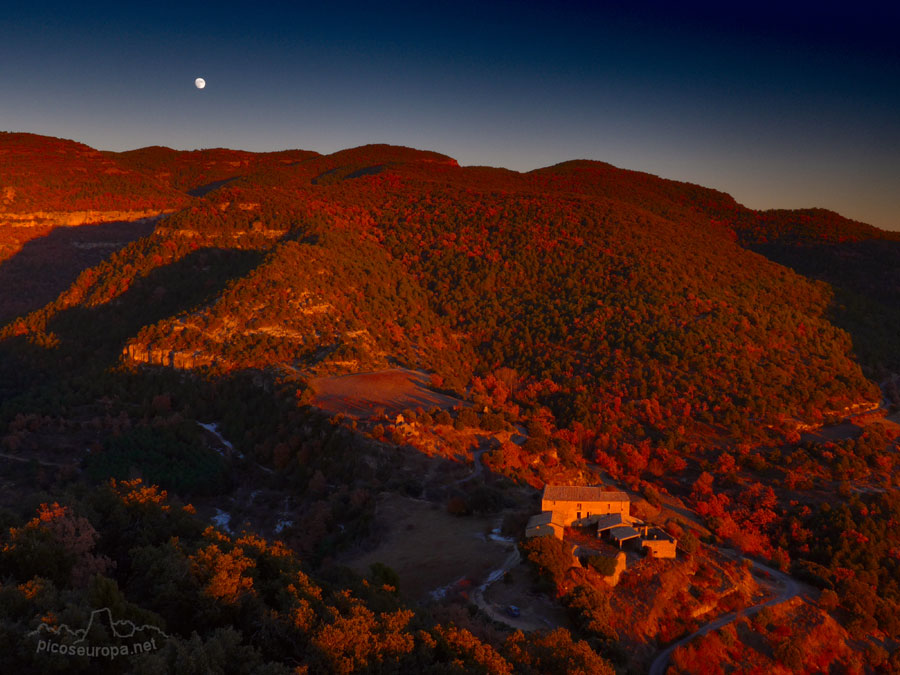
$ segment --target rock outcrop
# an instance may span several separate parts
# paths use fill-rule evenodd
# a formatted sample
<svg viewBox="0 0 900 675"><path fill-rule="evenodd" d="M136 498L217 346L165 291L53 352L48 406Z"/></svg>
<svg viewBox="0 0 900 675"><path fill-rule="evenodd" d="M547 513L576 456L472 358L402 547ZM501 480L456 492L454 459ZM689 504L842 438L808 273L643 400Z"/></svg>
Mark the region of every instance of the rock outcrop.
<svg viewBox="0 0 900 675"><path fill-rule="evenodd" d="M90 224L125 221L134 221L160 217L173 211L146 210L128 211L89 211L40 211L24 213L0 213L0 226L8 226L24 228L35 227L77 226Z"/></svg>

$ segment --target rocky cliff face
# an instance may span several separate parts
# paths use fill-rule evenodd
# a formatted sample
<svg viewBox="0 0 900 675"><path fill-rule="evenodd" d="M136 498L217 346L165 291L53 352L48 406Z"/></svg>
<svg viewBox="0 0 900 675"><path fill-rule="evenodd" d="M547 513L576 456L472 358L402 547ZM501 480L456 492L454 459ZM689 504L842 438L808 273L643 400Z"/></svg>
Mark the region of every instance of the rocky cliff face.
<svg viewBox="0 0 900 675"><path fill-rule="evenodd" d="M24 213L0 213L0 227L7 226L20 228L39 227L75 226L101 223L125 221L135 221L158 217L173 211L145 210L117 211L100 211L88 210L86 211L40 211Z"/></svg>
<svg viewBox="0 0 900 675"><path fill-rule="evenodd" d="M135 364L143 364L167 366L179 369L189 369L211 365L217 362L212 356L198 351L186 352L156 348L135 343L131 343L123 349L123 360Z"/></svg>

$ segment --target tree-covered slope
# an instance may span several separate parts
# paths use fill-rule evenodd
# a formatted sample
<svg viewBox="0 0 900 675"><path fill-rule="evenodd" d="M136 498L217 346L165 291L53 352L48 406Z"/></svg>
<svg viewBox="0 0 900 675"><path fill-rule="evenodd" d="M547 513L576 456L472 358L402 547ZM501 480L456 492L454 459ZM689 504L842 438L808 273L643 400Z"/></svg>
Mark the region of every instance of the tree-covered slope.
<svg viewBox="0 0 900 675"><path fill-rule="evenodd" d="M735 435L793 418L814 422L878 400L878 392L852 359L849 337L827 321L830 290L740 247L727 227L710 227L705 204L730 202L724 194L583 161L524 175L501 170L459 168L447 157L400 148L368 146L290 165L270 166L214 191L199 205L170 218L148 239L80 278L63 304L106 301L137 277L203 246L267 250L266 262L205 308L143 328L126 347L132 356L158 351L191 355L180 362L244 367L288 364L310 374L326 359L344 372L392 363L439 372L460 390L502 368L516 370L518 404L549 408L561 428L577 424L617 443L647 437L669 447L705 424Z"/></svg>
<svg viewBox="0 0 900 675"><path fill-rule="evenodd" d="M309 671L564 672L606 668L597 653L639 669L630 645L648 653L697 623L678 609L716 603L719 584L706 567L725 542L832 591L825 604L861 640L883 633L897 639L896 500L896 444L891 425L818 427L880 406L866 325L889 347L897 309L891 235L823 212L755 212L717 191L580 159L525 174L487 167L460 167L449 156L375 144L323 156L297 151L259 155L224 149L186 153L160 148L94 155L185 201L151 231L85 270L51 303L0 326L0 450L11 471L4 473L0 517L0 622L17 639L50 615L74 625L107 598L128 617L147 616L175 636L165 650L139 663L147 671L223 657L271 672L308 665ZM391 588L391 570L373 568L366 583L334 563L382 540L380 500L410 501L450 519L474 512L518 535L537 503L535 488L549 481L602 484L630 490L642 515L683 539L677 561L637 562L622 584L632 598L648 597L642 579L677 578L705 538L694 566L709 593L674 600L663 629L636 637L621 616L622 643L609 631L610 589L584 590L585 570L561 569L572 630L508 636L465 602L453 621L478 628L477 638L424 611L409 613ZM367 373L367 386L412 376L427 393L388 413L374 405L316 410L315 385L333 376ZM226 507L254 534L207 531L180 504L189 498L207 520ZM45 666L19 641L0 651L13 667ZM139 476L170 491L172 502L145 485L121 482ZM368 651L346 651L350 634L365 636ZM256 536L276 532L294 552ZM836 493L849 505L842 511L830 505ZM48 185L66 172L48 168Z"/></svg>
<svg viewBox="0 0 900 675"><path fill-rule="evenodd" d="M152 177L123 165L106 154L77 142L32 134L0 132L0 214L18 214L83 211L163 211L185 206L189 198Z"/></svg>
<svg viewBox="0 0 900 675"><path fill-rule="evenodd" d="M150 176L162 183L186 193L201 195L221 182L226 182L256 171L261 166L292 165L317 156L316 152L297 150L263 153L257 153L219 148L190 151L181 151L159 146L153 146L134 150L116 153L110 152L104 154L121 165Z"/></svg>

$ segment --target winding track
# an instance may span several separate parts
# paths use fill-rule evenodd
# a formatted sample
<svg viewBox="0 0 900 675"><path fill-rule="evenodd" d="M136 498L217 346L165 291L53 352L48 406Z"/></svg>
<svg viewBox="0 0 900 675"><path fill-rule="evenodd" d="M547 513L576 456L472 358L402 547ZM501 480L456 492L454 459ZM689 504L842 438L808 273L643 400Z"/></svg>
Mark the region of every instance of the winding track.
<svg viewBox="0 0 900 675"><path fill-rule="evenodd" d="M781 589L778 594L766 601L742 610L727 614L706 624L693 633L675 642L659 653L650 666L649 675L663 675L668 667L671 655L676 648L686 645L695 638L722 627L743 616L752 616L765 607L776 605L787 601L798 595L801 589L797 581L788 575L772 568L747 558L741 558L749 561L751 565L757 569L767 573L779 582ZM722 550L727 556L728 551Z"/></svg>
<svg viewBox="0 0 900 675"><path fill-rule="evenodd" d="M487 448L481 448L473 451L473 469L470 474L456 481L453 485L459 485L482 475L483 471L483 465L481 461L481 457L485 452Z"/></svg>
<svg viewBox="0 0 900 675"><path fill-rule="evenodd" d="M485 582L474 590L470 597L470 601L477 606L495 621L502 623L513 629L523 629L525 622L521 621L517 622L503 612L499 611L484 598L484 593L491 584L503 578L504 574L521 562L521 557L518 548L514 546L501 567L490 574Z"/></svg>
<svg viewBox="0 0 900 675"><path fill-rule="evenodd" d="M49 466L61 468L78 468L79 462L61 463L33 458L23 457L5 453L0 453L0 458L11 460L24 463L36 462L38 464L44 466Z"/></svg>

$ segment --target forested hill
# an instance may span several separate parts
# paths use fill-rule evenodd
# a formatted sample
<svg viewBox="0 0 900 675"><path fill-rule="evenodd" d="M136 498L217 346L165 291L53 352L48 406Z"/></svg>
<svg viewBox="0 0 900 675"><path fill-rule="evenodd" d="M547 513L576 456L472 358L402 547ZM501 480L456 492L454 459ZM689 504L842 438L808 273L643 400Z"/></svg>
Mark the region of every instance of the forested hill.
<svg viewBox="0 0 900 675"><path fill-rule="evenodd" d="M444 155L388 146L367 146L322 157L296 152L261 156L228 151L177 152L155 147L123 154L124 160L186 190L219 180L224 183L194 205L168 218L152 236L135 243L81 277L56 303L8 329L44 335L51 317L74 305L102 306L143 278L207 249L258 251L262 257L252 272L235 279L201 306L187 307L137 329L122 346L130 360L233 369L275 367L306 374L351 372L396 364L437 372L458 393L505 368L515 370L518 404L549 409L558 426L589 429L608 445L650 437L669 450L690 437L690 429L737 435L763 427L817 422L878 401L879 390L862 376L847 335L827 320L832 291L740 247L741 224L757 215L722 193L592 162L571 162L526 174L480 167L462 168ZM160 286L156 295L178 296L180 288Z"/></svg>
<svg viewBox="0 0 900 675"><path fill-rule="evenodd" d="M655 653L714 617L759 603L765 581L720 552L729 545L825 590L811 605L811 593L675 651L673 664L747 662L768 673L809 661L822 670L900 667L900 560L898 425L883 418L896 411L900 311L897 236L820 210L761 212L746 209L725 193L590 161L573 161L527 173L459 165L445 154L376 144L325 155L299 150L260 154L220 149L185 152L155 146L124 153L98 152L77 143L24 134L0 137L0 245L0 293L16 299L0 307L0 670L120 673L215 669L248 672L417 672L564 673L645 671ZM630 492L634 514L679 538L676 560L647 559L632 551L618 587L608 584L605 554L574 562L571 531L518 548L530 569L511 568L492 601L484 589L517 558L504 536L520 539L544 484L606 485ZM36 652L37 626L82 626L103 605L119 617L164 629L169 639L157 653L109 663ZM53 231L101 212L127 223ZM62 286L29 284L35 276L59 274L63 257L71 267ZM517 618L510 614L509 602L529 603ZM380 561L405 566L412 583Z"/></svg>
<svg viewBox="0 0 900 675"><path fill-rule="evenodd" d="M185 206L190 201L187 196L163 184L142 172L133 170L98 151L77 142L32 134L0 132L0 222L4 214L19 214L84 211L165 211Z"/></svg>
<svg viewBox="0 0 900 675"><path fill-rule="evenodd" d="M235 179L257 170L261 166L293 165L318 155L314 152L297 150L263 153L256 153L218 148L193 151L179 151L164 147L154 146L119 153L109 152L103 154L123 167L152 176L162 183L189 194L201 193L219 183Z"/></svg>
<svg viewBox="0 0 900 675"><path fill-rule="evenodd" d="M880 381L892 373L900 372L900 357L896 349L896 337L900 332L900 248L900 232L886 231L821 208L785 210L753 210L743 207L727 194L695 185L666 180L640 172L620 170L607 164L585 161L572 161L532 172L554 190L601 196L626 202L670 218L691 220L728 231L742 246L793 269L810 279L826 281L832 288L834 295L828 311L829 318L852 336L856 353L868 375Z"/></svg>

